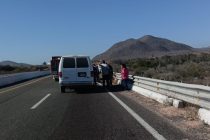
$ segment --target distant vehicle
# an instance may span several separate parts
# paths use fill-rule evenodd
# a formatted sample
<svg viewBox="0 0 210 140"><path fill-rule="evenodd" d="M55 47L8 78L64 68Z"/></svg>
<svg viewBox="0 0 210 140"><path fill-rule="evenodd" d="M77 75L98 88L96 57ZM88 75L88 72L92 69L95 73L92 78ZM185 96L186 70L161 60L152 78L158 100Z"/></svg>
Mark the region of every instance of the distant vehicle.
<svg viewBox="0 0 210 140"><path fill-rule="evenodd" d="M54 80L57 81L59 80L58 73L59 64L61 57L62 56L52 56L51 65L51 75L52 75Z"/></svg>
<svg viewBox="0 0 210 140"><path fill-rule="evenodd" d="M74 88L77 88L83 86L93 86L94 84L94 78L93 69L89 56L62 56L60 61L59 68L59 82L61 89L61 93L64 93L66 88L67 87L76 89Z"/></svg>

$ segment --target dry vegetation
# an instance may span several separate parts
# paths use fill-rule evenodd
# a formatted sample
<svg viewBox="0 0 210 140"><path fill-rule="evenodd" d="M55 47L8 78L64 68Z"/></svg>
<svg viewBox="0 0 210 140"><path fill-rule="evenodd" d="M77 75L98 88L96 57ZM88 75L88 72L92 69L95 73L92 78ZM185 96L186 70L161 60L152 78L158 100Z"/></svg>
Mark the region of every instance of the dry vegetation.
<svg viewBox="0 0 210 140"><path fill-rule="evenodd" d="M37 66L23 67L18 67L6 65L7 66L0 66L0 75L7 74L18 73L23 72L27 72L40 70L44 70L48 69L48 66Z"/></svg>
<svg viewBox="0 0 210 140"><path fill-rule="evenodd" d="M173 56L165 56L158 58L146 58L134 59L122 62L123 61L115 61L113 64L115 71L120 71L119 63L125 63L127 64L130 71L130 74L159 79L171 81L175 81L189 83L208 85L210 84L210 54L204 53L197 54L195 53L193 54L189 54Z"/></svg>

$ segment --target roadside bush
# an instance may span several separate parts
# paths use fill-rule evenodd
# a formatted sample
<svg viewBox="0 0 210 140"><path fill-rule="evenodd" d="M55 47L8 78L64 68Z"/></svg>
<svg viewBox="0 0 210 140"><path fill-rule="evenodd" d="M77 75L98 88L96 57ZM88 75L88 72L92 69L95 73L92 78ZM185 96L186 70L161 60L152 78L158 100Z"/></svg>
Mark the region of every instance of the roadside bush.
<svg viewBox="0 0 210 140"><path fill-rule="evenodd" d="M0 71L11 71L15 70L15 67L14 67L7 65L5 66L0 66Z"/></svg>
<svg viewBox="0 0 210 140"><path fill-rule="evenodd" d="M173 56L165 56L158 58L152 58L148 59L148 58L135 59L127 61L128 68L130 73L141 76L157 78L158 79L165 79L165 80L182 82L191 83L201 84L205 83L210 84L208 81L210 78L210 54L204 53L200 53L202 54L188 54ZM119 73L120 71L120 64L115 63L117 69Z"/></svg>
<svg viewBox="0 0 210 140"><path fill-rule="evenodd" d="M188 75L186 76L193 77L201 77L203 74L205 70L198 64L196 63L189 63L191 64L187 65L187 73Z"/></svg>
<svg viewBox="0 0 210 140"><path fill-rule="evenodd" d="M156 72L154 68L150 68L150 69L146 71L144 75L145 75L145 77L153 78L156 74Z"/></svg>

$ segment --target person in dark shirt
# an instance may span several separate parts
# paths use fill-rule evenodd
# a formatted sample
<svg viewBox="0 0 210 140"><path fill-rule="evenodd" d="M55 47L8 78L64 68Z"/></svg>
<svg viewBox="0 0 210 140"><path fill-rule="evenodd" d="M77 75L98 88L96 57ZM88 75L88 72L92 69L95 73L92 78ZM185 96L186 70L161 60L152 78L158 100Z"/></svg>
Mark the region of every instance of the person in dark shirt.
<svg viewBox="0 0 210 140"><path fill-rule="evenodd" d="M96 83L99 79L99 74L98 67L94 64L93 63L93 67L94 81L95 85L98 83Z"/></svg>
<svg viewBox="0 0 210 140"><path fill-rule="evenodd" d="M109 80L108 78L110 86L112 86L113 74L113 67L109 64L108 63L109 69Z"/></svg>
<svg viewBox="0 0 210 140"><path fill-rule="evenodd" d="M109 87L110 86L109 79L109 67L104 60L103 60L101 64L100 65L100 71L98 72L102 73L102 75L103 87L105 87L105 82L106 84L106 86Z"/></svg>

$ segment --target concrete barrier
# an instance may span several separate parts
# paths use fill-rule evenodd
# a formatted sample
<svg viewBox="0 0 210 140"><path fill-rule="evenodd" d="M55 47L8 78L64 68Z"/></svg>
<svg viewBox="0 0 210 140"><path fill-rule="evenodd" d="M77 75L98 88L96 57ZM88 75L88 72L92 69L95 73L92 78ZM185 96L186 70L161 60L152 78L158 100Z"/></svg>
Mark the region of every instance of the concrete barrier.
<svg viewBox="0 0 210 140"><path fill-rule="evenodd" d="M198 112L198 115L201 120L206 124L210 125L210 110L204 109L205 108L200 108Z"/></svg>
<svg viewBox="0 0 210 140"><path fill-rule="evenodd" d="M0 87L2 87L12 84L22 81L27 80L38 77L48 75L50 74L50 71L36 71L32 72L26 72L14 74L7 75L3 76L3 74L0 78Z"/></svg>
<svg viewBox="0 0 210 140"><path fill-rule="evenodd" d="M172 104L171 101L172 103L171 98L170 100L167 96L151 91L137 86L133 86L132 89L133 91L137 92L137 93L149 98L150 98L159 102L166 105L170 105Z"/></svg>

